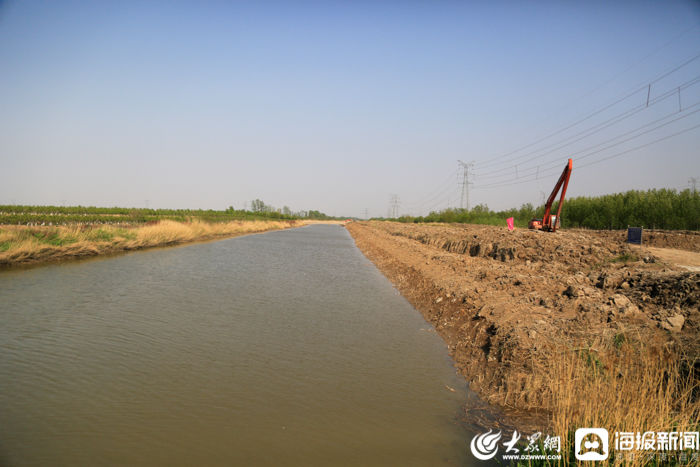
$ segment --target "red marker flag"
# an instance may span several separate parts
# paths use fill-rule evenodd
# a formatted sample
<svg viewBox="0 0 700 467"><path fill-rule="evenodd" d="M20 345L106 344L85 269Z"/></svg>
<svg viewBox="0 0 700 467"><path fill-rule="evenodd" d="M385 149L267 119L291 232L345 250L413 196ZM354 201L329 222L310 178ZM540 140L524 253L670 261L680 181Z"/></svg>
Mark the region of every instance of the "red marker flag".
<svg viewBox="0 0 700 467"><path fill-rule="evenodd" d="M506 220L508 228L510 231L514 230L514 219L515 218L511 217L507 219Z"/></svg>

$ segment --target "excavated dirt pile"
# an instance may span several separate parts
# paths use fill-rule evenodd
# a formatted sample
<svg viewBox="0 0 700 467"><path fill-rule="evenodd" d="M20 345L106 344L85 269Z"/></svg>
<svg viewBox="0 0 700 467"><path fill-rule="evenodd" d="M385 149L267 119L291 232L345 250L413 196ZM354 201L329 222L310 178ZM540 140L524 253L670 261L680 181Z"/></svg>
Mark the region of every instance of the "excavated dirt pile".
<svg viewBox="0 0 700 467"><path fill-rule="evenodd" d="M668 231L662 230L644 229L643 234L643 243L647 246L678 249L696 252L700 252L700 232L690 231ZM616 242L625 242L627 231L590 231L582 230L579 231L602 240Z"/></svg>
<svg viewBox="0 0 700 467"><path fill-rule="evenodd" d="M457 367L483 398L505 407L547 410L548 364L556 354L595 344L617 342L624 336L665 345L683 346L689 354L698 355L700 275L665 263L642 248L627 246L623 233L569 230L553 233L475 225L407 224L384 222L355 222L346 225L358 246L433 325L447 343ZM698 234L668 234L665 243L698 251Z"/></svg>

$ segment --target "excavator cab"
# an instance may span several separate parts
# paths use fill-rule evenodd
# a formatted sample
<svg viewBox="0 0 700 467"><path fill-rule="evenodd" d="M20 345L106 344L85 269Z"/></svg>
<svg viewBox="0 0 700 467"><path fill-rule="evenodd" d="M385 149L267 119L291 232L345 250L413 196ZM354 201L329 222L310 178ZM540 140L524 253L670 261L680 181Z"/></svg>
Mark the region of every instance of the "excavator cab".
<svg viewBox="0 0 700 467"><path fill-rule="evenodd" d="M529 222L528 227L529 229L540 230L542 229L542 219L540 218L534 218Z"/></svg>
<svg viewBox="0 0 700 467"><path fill-rule="evenodd" d="M543 218L532 218L528 225L529 229L539 230L543 230ZM560 228L560 222L556 215L550 215L550 221L549 225L553 227L556 222L556 228Z"/></svg>

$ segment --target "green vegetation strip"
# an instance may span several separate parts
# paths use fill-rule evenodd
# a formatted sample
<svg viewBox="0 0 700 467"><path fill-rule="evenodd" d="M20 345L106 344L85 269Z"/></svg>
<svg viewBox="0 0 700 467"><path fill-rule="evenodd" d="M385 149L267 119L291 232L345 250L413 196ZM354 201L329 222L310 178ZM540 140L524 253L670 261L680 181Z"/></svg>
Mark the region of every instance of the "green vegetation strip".
<svg viewBox="0 0 700 467"><path fill-rule="evenodd" d="M565 200L561 214L563 228L618 229L625 229L630 226L672 230L700 230L700 193L688 189L681 191L670 189L655 189L645 191L633 190L621 193L592 197L577 197ZM468 211L460 209L448 209L417 217L405 216L393 220L416 223L431 222L466 223L496 225L505 225L505 218L514 217L516 227L526 228L531 219L543 217L544 206L535 207L528 203L515 210L492 211L485 205L479 205ZM555 214L559 203L555 203L551 211Z"/></svg>
<svg viewBox="0 0 700 467"><path fill-rule="evenodd" d="M333 219L324 213L312 210L308 211L293 212L287 207L276 209L259 200L252 200L251 205L253 210L237 210L231 207L225 210L155 209L122 208L118 207L106 208L102 207L62 206L0 205L0 224L11 225L49 225L102 224L115 225L126 224L130 225L169 220L181 222L196 221L211 222L228 222L240 220L283 220L306 219Z"/></svg>

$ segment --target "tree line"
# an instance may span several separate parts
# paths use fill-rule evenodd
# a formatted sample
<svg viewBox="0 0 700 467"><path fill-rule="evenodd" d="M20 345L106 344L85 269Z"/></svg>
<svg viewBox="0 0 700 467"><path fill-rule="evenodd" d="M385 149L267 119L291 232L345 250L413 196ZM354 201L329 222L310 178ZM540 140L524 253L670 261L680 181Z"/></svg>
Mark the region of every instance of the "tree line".
<svg viewBox="0 0 700 467"><path fill-rule="evenodd" d="M640 190L631 190L625 192L592 197L576 197L565 200L561 215L562 228L624 229L629 226L675 230L700 230L700 193L689 189L679 191L672 189L651 189L646 191ZM456 209L447 209L430 213L426 216L403 216L395 220L402 222L437 222L505 225L505 218L514 217L516 227L526 228L531 218L542 218L544 211L544 205L536 207L527 202L520 207L501 211L491 211L486 204L479 205L470 210ZM555 202L551 212L556 213L558 202Z"/></svg>
<svg viewBox="0 0 700 467"><path fill-rule="evenodd" d="M251 211L254 213L264 215L280 215L285 217L283 218L298 219L306 219L323 220L334 219L334 217L326 215L326 214L317 210L310 210L292 211L288 206L284 206L281 208L276 208L273 206L265 204L261 199L256 199L251 202ZM233 207L229 207L229 210L233 210Z"/></svg>
<svg viewBox="0 0 700 467"><path fill-rule="evenodd" d="M0 224L11 225L43 225L96 224L139 224L164 220L171 220L183 222L198 220L208 222L226 222L236 220L272 219L277 220L310 219L332 219L328 215L316 210L294 212L287 206L277 209L257 199L251 202L251 209L236 209L232 206L225 210L125 208L121 207L47 206L17 205L0 205Z"/></svg>

